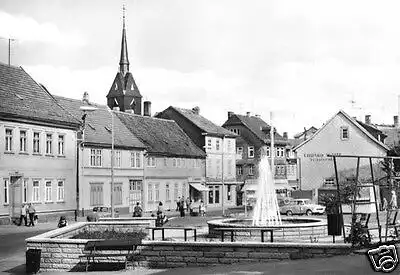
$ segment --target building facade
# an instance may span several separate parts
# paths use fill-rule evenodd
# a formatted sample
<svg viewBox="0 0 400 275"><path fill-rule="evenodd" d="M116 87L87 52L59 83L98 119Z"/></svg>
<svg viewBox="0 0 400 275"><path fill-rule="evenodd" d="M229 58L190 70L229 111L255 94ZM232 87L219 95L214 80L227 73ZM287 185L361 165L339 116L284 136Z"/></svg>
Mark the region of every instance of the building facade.
<svg viewBox="0 0 400 275"><path fill-rule="evenodd" d="M161 201L165 210L175 210L177 205L177 200L182 197L186 200L188 198L194 202L204 201L206 197L204 193L205 188L204 184L205 170L205 153L197 147L174 121L155 118L148 116L142 116L124 112L117 112L116 115L125 126L130 130L132 134L138 137L142 143L146 145L146 150L144 172L143 197L143 206L146 211L156 211L158 205Z"/></svg>
<svg viewBox="0 0 400 275"><path fill-rule="evenodd" d="M258 165L263 154L270 158L272 154L270 133L271 127L258 116L251 116L249 112L245 115L234 114L233 112L228 112L228 116L227 120L222 126L228 130L239 135L236 144L236 171L238 180L253 186L258 177ZM275 185L278 193L287 193L287 191L297 187L297 167L295 159L289 161L287 153L288 138L286 132L282 137L275 129L274 134L274 149L275 181ZM255 190L247 190L251 193Z"/></svg>
<svg viewBox="0 0 400 275"><path fill-rule="evenodd" d="M21 68L0 64L0 178L1 182L0 197L0 217L5 223L19 217L22 204L27 203L32 203L36 209L39 219L43 220L60 214L73 215L76 209L76 181L77 177L76 146L76 134L80 125L79 121L70 116L42 86L37 83Z"/></svg>
<svg viewBox="0 0 400 275"><path fill-rule="evenodd" d="M205 168L205 183L208 189L205 203L210 207L232 206L236 204L237 199L236 192L238 183L236 179L235 169L236 157L235 149L236 147L236 139L237 135L213 123L200 115L198 106L192 109L192 110L174 107L172 106L157 114L157 117L175 121L197 146L206 153Z"/></svg>
<svg viewBox="0 0 400 275"><path fill-rule="evenodd" d="M78 100L55 96L60 105L72 115L78 119L84 117L84 122L83 134L78 142L79 150L78 160L79 164L79 208L82 212L86 212L97 206L111 206L111 182L112 134L114 130L114 152L113 175L114 187L113 198L114 206L121 213L125 213L132 212L134 205L138 202L143 204L144 157L146 146L128 130L112 111L103 105L97 105L89 103L88 100ZM95 109L91 112L83 111L82 106L86 107L89 106ZM115 118L112 122L112 114Z"/></svg>
<svg viewBox="0 0 400 275"><path fill-rule="evenodd" d="M362 125L343 111L340 111L328 121L311 137L294 148L295 153L300 161L300 190L313 190L313 198L316 202L318 198L318 193L322 190L336 188L333 159L327 155L335 155L339 156L344 155L381 156L387 156L388 147L376 138ZM339 173L351 169L355 170L356 166L356 158L338 158L337 165ZM360 163L361 167L368 165L368 159L362 159Z"/></svg>

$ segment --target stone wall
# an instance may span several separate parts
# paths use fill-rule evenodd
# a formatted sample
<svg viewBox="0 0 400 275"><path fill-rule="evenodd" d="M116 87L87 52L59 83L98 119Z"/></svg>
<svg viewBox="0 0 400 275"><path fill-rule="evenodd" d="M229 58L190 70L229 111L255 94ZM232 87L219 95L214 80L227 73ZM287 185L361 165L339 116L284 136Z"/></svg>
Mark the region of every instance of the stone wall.
<svg viewBox="0 0 400 275"><path fill-rule="evenodd" d="M337 255L343 255L351 253L351 246L342 244L267 243L249 243L239 242L231 243L209 242L179 242L157 241L144 241L135 253L133 260L135 266L140 266L152 268L168 268L192 266L201 266L218 265L238 263L250 263L312 258L317 257L327 257ZM41 272L50 271L75 271L84 270L86 259L78 256L83 255L84 247L88 240L58 239L35 239L35 237L27 240L27 249L41 249ZM105 257L99 260L106 262L124 261L124 257ZM113 251L117 255L122 251Z"/></svg>

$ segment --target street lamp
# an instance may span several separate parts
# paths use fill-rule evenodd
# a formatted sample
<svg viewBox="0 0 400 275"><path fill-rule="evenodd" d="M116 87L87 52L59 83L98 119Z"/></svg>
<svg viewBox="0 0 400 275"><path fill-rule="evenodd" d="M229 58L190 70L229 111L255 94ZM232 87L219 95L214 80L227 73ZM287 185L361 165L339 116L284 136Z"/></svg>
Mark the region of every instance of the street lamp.
<svg viewBox="0 0 400 275"><path fill-rule="evenodd" d="M115 110L119 110L119 107L114 107L113 109L109 109L109 110L111 114L111 119L112 123L111 130L111 173L111 195L110 199L111 209L111 218L114 218L114 164L115 158L114 153L114 142L115 144L114 137L114 112Z"/></svg>
<svg viewBox="0 0 400 275"><path fill-rule="evenodd" d="M83 177L84 163L82 162L82 165L79 165L80 161L79 154L81 146L82 146L82 160L84 159L84 146L85 136L84 132L86 127L86 118L88 113L97 110L97 108L93 106L84 105L79 108L83 113L82 120L83 124L82 133L82 139L80 143L78 144L77 149L77 174L78 172L76 187L76 195L77 215L75 216L75 220L77 220L77 216L79 212L80 207L79 204L79 198L80 190L79 186L80 178L81 174ZM81 168L81 173L79 173L79 168Z"/></svg>

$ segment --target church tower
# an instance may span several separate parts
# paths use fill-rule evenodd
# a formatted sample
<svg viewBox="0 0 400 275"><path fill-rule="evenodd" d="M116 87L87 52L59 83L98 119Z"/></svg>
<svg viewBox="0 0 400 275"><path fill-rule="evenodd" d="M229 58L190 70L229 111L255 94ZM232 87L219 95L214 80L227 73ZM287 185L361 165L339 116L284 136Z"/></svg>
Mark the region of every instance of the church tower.
<svg viewBox="0 0 400 275"><path fill-rule="evenodd" d="M127 43L126 37L125 16L125 7L123 7L123 28L122 32L121 53L119 65L119 70L116 75L113 83L111 87L107 96L107 104L109 108L119 107L119 110L125 112L125 111L134 113L140 115L142 114L142 97L132 75L129 71L129 65Z"/></svg>

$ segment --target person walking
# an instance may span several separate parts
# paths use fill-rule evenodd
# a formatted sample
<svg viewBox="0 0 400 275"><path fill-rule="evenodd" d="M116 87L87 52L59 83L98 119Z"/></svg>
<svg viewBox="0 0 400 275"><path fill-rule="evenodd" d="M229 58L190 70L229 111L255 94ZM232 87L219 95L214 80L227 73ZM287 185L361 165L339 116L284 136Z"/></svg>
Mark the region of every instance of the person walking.
<svg viewBox="0 0 400 275"><path fill-rule="evenodd" d="M199 212L200 216L205 216L205 206L203 200L201 200L200 203L199 208Z"/></svg>
<svg viewBox="0 0 400 275"><path fill-rule="evenodd" d="M190 212L190 199L191 198L187 197L186 202L186 208L187 212Z"/></svg>
<svg viewBox="0 0 400 275"><path fill-rule="evenodd" d="M142 213L143 211L138 201L136 205L134 208L133 217L142 217Z"/></svg>
<svg viewBox="0 0 400 275"><path fill-rule="evenodd" d="M180 211L180 202L181 200L179 196L176 202L177 206L176 211Z"/></svg>
<svg viewBox="0 0 400 275"><path fill-rule="evenodd" d="M185 216L184 201L181 200L180 205L179 212L180 210L180 216L183 217Z"/></svg>
<svg viewBox="0 0 400 275"><path fill-rule="evenodd" d="M34 226L34 218L36 211L33 205L31 204L33 203L30 203L28 209L29 218L30 222L29 222L28 226L32 226L30 225Z"/></svg>
<svg viewBox="0 0 400 275"><path fill-rule="evenodd" d="M21 206L20 213L20 217L19 226L23 225L22 224L22 222L23 220L26 227L27 225L27 209L26 204L22 204Z"/></svg>
<svg viewBox="0 0 400 275"><path fill-rule="evenodd" d="M397 196L395 191L393 189L391 193L392 193L390 204L391 209L395 209L399 208L397 206Z"/></svg>

